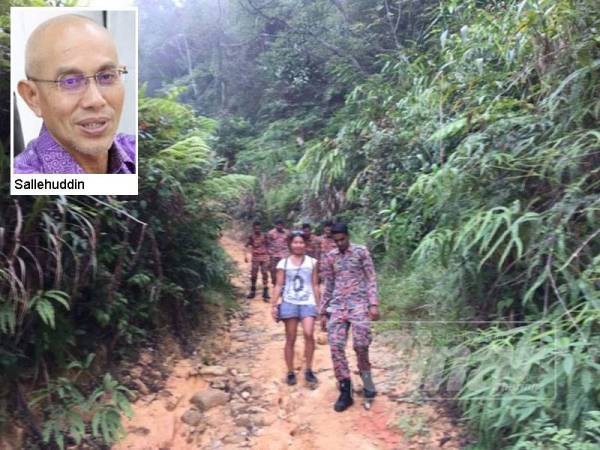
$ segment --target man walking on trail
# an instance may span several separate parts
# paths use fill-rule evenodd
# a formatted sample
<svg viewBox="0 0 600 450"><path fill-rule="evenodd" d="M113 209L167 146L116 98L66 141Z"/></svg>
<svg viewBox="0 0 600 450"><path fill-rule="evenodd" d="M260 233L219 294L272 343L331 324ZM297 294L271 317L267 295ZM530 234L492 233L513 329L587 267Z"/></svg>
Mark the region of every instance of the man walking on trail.
<svg viewBox="0 0 600 450"><path fill-rule="evenodd" d="M267 233L267 247L270 259L270 265L271 281L274 287L275 286L276 280L276 267L280 260L288 256L289 252L287 243L288 237L290 233L289 230L285 229L283 219L277 219L275 222L275 227Z"/></svg>
<svg viewBox="0 0 600 450"><path fill-rule="evenodd" d="M329 342L335 375L339 383L340 395L334 406L335 411L342 412L353 404L351 381L351 377L345 351L349 328L352 327L353 346L357 356L358 367L363 384L365 399L375 398L376 392L372 378L368 350L372 341L371 320L378 320L379 316L376 277L373 263L368 250L365 246L350 243L347 225L337 222L331 229L337 248L329 253L324 259L322 271L325 282L325 289L319 310L322 329L327 329Z"/></svg>
<svg viewBox="0 0 600 450"><path fill-rule="evenodd" d="M311 257L316 259L318 261L320 258L320 248L321 244L320 242L320 238L312 233L311 226L309 223L304 223L302 226L302 231L305 237L306 241L306 254Z"/></svg>
<svg viewBox="0 0 600 450"><path fill-rule="evenodd" d="M253 222L253 233L248 238L246 244L246 248L251 254L251 288L247 298L251 299L255 298L258 273L259 269L260 269L262 275L263 289L263 299L266 303L270 299L268 291L268 280L269 256L267 246L267 235L261 231L261 226L260 222ZM248 256L246 253L245 258L245 262L248 263Z"/></svg>

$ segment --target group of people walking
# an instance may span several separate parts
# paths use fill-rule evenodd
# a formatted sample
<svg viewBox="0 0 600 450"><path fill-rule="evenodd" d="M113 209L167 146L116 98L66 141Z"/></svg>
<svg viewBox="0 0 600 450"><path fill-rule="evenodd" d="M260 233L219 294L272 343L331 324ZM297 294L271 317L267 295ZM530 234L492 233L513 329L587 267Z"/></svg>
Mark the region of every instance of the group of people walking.
<svg viewBox="0 0 600 450"><path fill-rule="evenodd" d="M247 299L255 298L258 272L262 273L263 291L263 300L271 303L271 314L274 320L284 322L286 336L284 355L288 372L286 378L288 385L297 384L297 378L294 368L294 349L298 326L302 325L305 361L304 380L312 385L318 382L312 367L315 345L314 332L316 321L323 331L327 331L334 371L341 392L333 408L340 413L353 404L351 375L345 351L350 328L357 359L357 364L363 384L363 393L366 399L375 398L376 391L372 377L369 356L369 347L372 341L371 321L379 318L377 286L373 262L367 248L351 242L347 225L343 223L324 222L322 236L313 235L310 223L303 224L302 230L292 231L285 228L283 220L278 219L274 228L264 233L259 222L253 223L253 232L248 238L246 246L251 255L251 286ZM273 289L273 297L269 297L269 272Z"/></svg>

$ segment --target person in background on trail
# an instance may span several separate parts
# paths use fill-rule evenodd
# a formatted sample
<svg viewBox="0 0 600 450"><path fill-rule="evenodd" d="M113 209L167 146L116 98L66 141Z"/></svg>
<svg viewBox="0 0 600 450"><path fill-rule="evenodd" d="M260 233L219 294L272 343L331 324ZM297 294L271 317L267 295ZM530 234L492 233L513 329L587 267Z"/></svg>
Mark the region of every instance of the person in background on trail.
<svg viewBox="0 0 600 450"><path fill-rule="evenodd" d="M280 260L277 266L276 283L272 303L272 316L276 321L283 320L285 325L286 339L284 354L288 372L286 381L289 386L297 383L296 375L294 371L294 347L297 333L298 323L302 323L304 341L305 367L304 378L309 384L316 385L318 381L312 370L312 364L315 346L314 331L314 325L317 315L317 308L320 298L320 292L318 288L317 260L306 254L306 236L300 231L293 231L289 236L288 240L289 256Z"/></svg>
<svg viewBox="0 0 600 450"><path fill-rule="evenodd" d="M274 287L276 281L276 266L281 259L288 256L288 251L287 240L290 232L285 228L283 219L277 219L275 222L275 227L267 232L267 246L270 258L270 263L271 281Z"/></svg>
<svg viewBox="0 0 600 450"><path fill-rule="evenodd" d="M319 267L321 268L323 264L323 260L328 253L337 248L331 232L331 228L333 225L333 221L325 221L323 224L323 233L320 237L320 254ZM321 274L320 275L320 282L324 281L323 280Z"/></svg>
<svg viewBox="0 0 600 450"><path fill-rule="evenodd" d="M311 226L309 223L303 223L302 227L302 231L306 239L306 254L314 258L318 261L320 260L320 248L321 246L319 237L312 233Z"/></svg>
<svg viewBox="0 0 600 450"><path fill-rule="evenodd" d="M365 399L375 398L376 392L372 378L368 350L372 341L371 320L379 320L377 285L374 267L368 248L350 242L347 225L338 222L332 226L332 235L337 247L324 258L322 272L325 283L325 289L319 309L321 328L328 331L328 339L336 378L339 383L340 395L334 406L335 411L339 412L343 411L353 404L351 380L351 376L345 351L349 330L352 326L353 346L357 356L358 367L363 384Z"/></svg>
<svg viewBox="0 0 600 450"><path fill-rule="evenodd" d="M263 299L266 303L270 299L268 289L269 256L267 246L267 235L261 231L261 226L260 222L253 222L253 232L248 238L246 244L246 249L251 255L251 287L247 298L251 299L255 298L258 273L259 268L262 274L263 290ZM248 263L248 254L245 254L245 262Z"/></svg>
<svg viewBox="0 0 600 450"><path fill-rule="evenodd" d="M331 230L333 223L332 221L325 221L322 226L323 226L323 233L320 237L321 249L320 247L321 257L326 256L329 252L337 248L337 247L333 238Z"/></svg>

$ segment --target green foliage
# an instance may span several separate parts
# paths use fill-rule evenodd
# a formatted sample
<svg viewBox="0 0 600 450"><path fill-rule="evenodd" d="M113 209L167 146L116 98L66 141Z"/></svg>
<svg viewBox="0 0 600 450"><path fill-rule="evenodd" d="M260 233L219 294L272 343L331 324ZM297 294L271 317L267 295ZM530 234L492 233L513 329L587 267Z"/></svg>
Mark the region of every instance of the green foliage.
<svg viewBox="0 0 600 450"><path fill-rule="evenodd" d="M417 318L497 322L478 331L468 327L463 338L471 353L456 360L465 367L462 389L457 397L466 416L481 435L484 448L533 444L536 438L558 448L569 439L575 449L594 442L585 424L599 404L593 387L598 377L596 360L577 346L597 342L600 274L600 159L598 82L600 71L600 13L594 0L543 0L411 2L315 2L297 7L284 0L267 3L244 3L245 15L236 10L237 27L223 27L234 35L253 36L247 15L268 31L263 47L253 48L258 63L248 71L260 92L257 108L240 107L236 112L240 126L230 125L234 138L219 137L230 151L228 167L257 176L266 217L283 216L293 221L338 217L351 223L356 239L367 243L380 263L382 306L388 319ZM560 395L550 400L521 392L504 392L501 400L489 400L503 385L543 385L543 395L550 383ZM559 354L550 346L556 336L568 342ZM554 377L553 363L565 369ZM247 123L255 126L254 134L248 131Z"/></svg>
<svg viewBox="0 0 600 450"><path fill-rule="evenodd" d="M398 326L396 321L422 320L438 320L442 321L463 320L464 306L461 302L460 295L462 279L461 273L452 272L440 265L426 264L419 264L414 266L406 265L403 271L399 272L397 268L402 262L386 260L383 270L378 274L379 290L382 304L381 308L383 313L388 321L388 326L394 328Z"/></svg>
<svg viewBox="0 0 600 450"><path fill-rule="evenodd" d="M28 305L28 309L35 309L39 317L43 323L51 328L55 328L55 308L52 302L60 303L65 309L69 310L68 296L65 292L53 290L43 292L39 292L31 298Z"/></svg>
<svg viewBox="0 0 600 450"><path fill-rule="evenodd" d="M144 142L147 156L153 155L157 152L177 142L193 136L207 137L215 128L216 124L214 120L197 116L191 107L177 101L177 97L182 93L182 89L171 89L165 97L147 97L145 84L138 94L139 131L138 135Z"/></svg>
<svg viewBox="0 0 600 450"><path fill-rule="evenodd" d="M215 161L210 149L205 140L197 136L192 136L176 143L165 149L160 151L155 157L156 163L161 169L173 173L177 177L188 179L202 180L214 167Z"/></svg>
<svg viewBox="0 0 600 450"><path fill-rule="evenodd" d="M42 405L47 418L43 426L42 436L44 444L55 443L61 450L66 447L67 440L72 439L78 446L87 438L86 431L86 425L91 426L91 437L110 445L115 443L125 435L125 430L121 422L121 415L131 418L133 414L128 398L131 394L129 390L112 378L110 374L106 374L102 380L102 384L97 387L86 396L67 378L59 377L51 381L47 387L36 392L31 403L32 408Z"/></svg>
<svg viewBox="0 0 600 450"><path fill-rule="evenodd" d="M535 420L522 432L516 435L519 438L516 444L511 448L515 450L535 450L541 448L552 450L591 450L596 449L600 440L600 435L597 433L600 428L600 411L590 411L584 415L583 432L586 438L581 438L573 429L567 428L559 428L553 422L547 418L539 418Z"/></svg>
<svg viewBox="0 0 600 450"><path fill-rule="evenodd" d="M235 219L248 220L253 218L256 214L257 207L256 203L257 191L258 188L255 176L230 173L223 176L208 179L204 184L207 199L215 204L215 205L227 219Z"/></svg>
<svg viewBox="0 0 600 450"><path fill-rule="evenodd" d="M428 427L426 422L426 418L418 413L415 413L407 416L403 414L397 421L396 425L407 439L411 439L417 436L426 436L429 434Z"/></svg>
<svg viewBox="0 0 600 450"><path fill-rule="evenodd" d="M225 169L231 169L235 164L239 153L243 151L253 136L253 129L251 125L245 118L236 116L224 116L219 122L215 134L213 146L216 154L225 159Z"/></svg>
<svg viewBox="0 0 600 450"><path fill-rule="evenodd" d="M255 177L249 175L233 174L229 174L221 177L211 179L206 182L206 187L208 190L211 197L216 197L225 201L232 202L239 201L246 191L253 191L256 180Z"/></svg>
<svg viewBox="0 0 600 450"><path fill-rule="evenodd" d="M20 417L39 416L45 444L63 448L93 439L106 445L117 442L124 433L121 416L130 413L127 390L108 373L98 387L85 380L97 379L97 372L108 361L98 361L98 366L86 378L72 372L89 368L91 357L101 349L112 356L109 362L113 366L159 332L170 332L183 340L199 323L200 311L208 294L215 297L212 301L231 302L230 274L233 267L218 243L225 210L253 193L255 178L224 173L217 169L223 164L211 148L217 121L196 115L192 108L177 101L183 90L171 89L164 98L149 98L141 91L139 98L140 187L138 197L82 196L9 197L8 182L0 184L0 391L0 426L14 422ZM2 135L1 180L8 180L8 136ZM25 385L36 389L36 401L27 405ZM70 363L74 358L87 361L83 363ZM8 12L2 9L2 25ZM8 117L3 115L2 123L9 123ZM38 389L43 378L46 387Z"/></svg>
<svg viewBox="0 0 600 450"><path fill-rule="evenodd" d="M588 418L597 413L599 391L595 382L600 374L597 351L599 338L595 328L599 317L598 310L584 306L572 313L574 322L565 314L554 314L552 320L524 324L507 329L496 326L465 334L461 342L472 351L451 355L448 374L457 373L463 374L460 380L462 388L458 395L459 401L470 424L477 429L486 448L503 448L520 435L515 448L520 448L538 433L545 434L544 428L548 422L555 424L561 430L559 434L575 434L583 447L597 441L597 436L587 434ZM531 426L531 423L547 422L543 427Z"/></svg>
<svg viewBox="0 0 600 450"><path fill-rule="evenodd" d="M287 183L277 188L272 188L265 192L265 196L264 200L267 211L269 211L271 220L277 217L286 217L290 211L299 210L301 207L300 199L304 188L301 184Z"/></svg>

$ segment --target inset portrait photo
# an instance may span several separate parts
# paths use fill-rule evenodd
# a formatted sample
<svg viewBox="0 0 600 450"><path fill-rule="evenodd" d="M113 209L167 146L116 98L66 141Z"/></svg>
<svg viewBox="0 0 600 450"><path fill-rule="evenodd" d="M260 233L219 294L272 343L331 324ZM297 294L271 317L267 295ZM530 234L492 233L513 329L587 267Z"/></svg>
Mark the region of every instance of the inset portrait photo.
<svg viewBox="0 0 600 450"><path fill-rule="evenodd" d="M11 8L12 161L11 194L59 193L72 194L137 194L137 10L133 8L113 10L98 10L87 8L15 8ZM97 175L118 175L122 177L108 179ZM40 178L28 175L45 175Z"/></svg>

